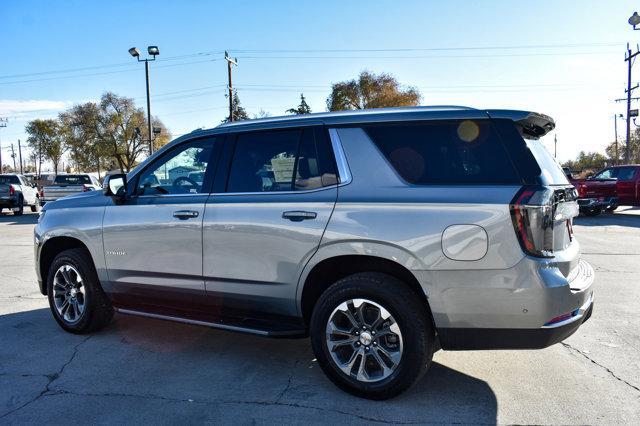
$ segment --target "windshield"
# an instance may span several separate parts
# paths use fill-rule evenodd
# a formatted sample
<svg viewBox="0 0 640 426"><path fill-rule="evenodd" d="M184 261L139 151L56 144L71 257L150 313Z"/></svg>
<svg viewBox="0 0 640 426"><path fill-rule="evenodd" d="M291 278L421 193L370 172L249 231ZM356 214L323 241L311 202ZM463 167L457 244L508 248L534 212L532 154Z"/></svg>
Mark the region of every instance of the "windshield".
<svg viewBox="0 0 640 426"><path fill-rule="evenodd" d="M86 175L60 175L55 178L55 183L58 184L72 185L91 184L90 176Z"/></svg>
<svg viewBox="0 0 640 426"><path fill-rule="evenodd" d="M557 185L569 184L567 177L559 163L556 160L549 152L540 140L525 139L527 146L535 158L541 170L541 174L546 184Z"/></svg>

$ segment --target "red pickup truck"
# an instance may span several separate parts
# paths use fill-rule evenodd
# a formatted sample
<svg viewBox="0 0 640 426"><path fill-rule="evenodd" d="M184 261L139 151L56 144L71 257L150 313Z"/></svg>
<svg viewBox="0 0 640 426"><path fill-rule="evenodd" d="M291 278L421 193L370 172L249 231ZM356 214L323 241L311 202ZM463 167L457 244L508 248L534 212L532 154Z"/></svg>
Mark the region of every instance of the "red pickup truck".
<svg viewBox="0 0 640 426"><path fill-rule="evenodd" d="M566 174L572 184L577 188L579 197L578 202L581 210L584 214L594 216L600 214L602 210L611 211L615 210L619 205L640 205L640 165L623 165L619 166L614 166L603 169L590 178L577 180L572 178L570 172Z"/></svg>

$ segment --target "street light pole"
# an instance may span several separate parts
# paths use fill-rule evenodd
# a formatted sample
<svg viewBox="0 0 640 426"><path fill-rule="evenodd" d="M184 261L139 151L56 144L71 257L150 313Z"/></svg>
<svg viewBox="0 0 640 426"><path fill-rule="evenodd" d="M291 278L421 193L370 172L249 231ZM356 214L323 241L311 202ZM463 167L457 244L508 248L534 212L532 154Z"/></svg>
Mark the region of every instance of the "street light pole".
<svg viewBox="0 0 640 426"><path fill-rule="evenodd" d="M148 135L149 155L153 154L152 124L151 121L150 96L149 69L149 61L155 61L157 55L159 55L159 48L156 46L148 46L147 52L152 57L150 58L141 59L139 50L135 47L129 48L129 53L140 62L145 62L146 93L147 107L147 119Z"/></svg>
<svg viewBox="0 0 640 426"><path fill-rule="evenodd" d="M150 94L149 71L149 61L145 59L145 65L146 87L147 115L148 113L147 121L149 144L149 151L151 156L153 153L153 143L151 135L152 135L151 115L150 102Z"/></svg>

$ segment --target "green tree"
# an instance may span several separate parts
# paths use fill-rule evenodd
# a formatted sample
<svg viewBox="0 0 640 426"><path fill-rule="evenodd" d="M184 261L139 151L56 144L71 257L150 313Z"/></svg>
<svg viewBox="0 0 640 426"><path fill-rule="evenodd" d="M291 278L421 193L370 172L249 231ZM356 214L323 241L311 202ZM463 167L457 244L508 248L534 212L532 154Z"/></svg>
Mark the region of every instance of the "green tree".
<svg viewBox="0 0 640 426"><path fill-rule="evenodd" d="M36 119L27 123L25 130L28 135L27 142L30 148L36 152L37 157L37 171L40 176L43 161L48 160L52 162L55 174L57 174L58 168L63 155L67 148L64 143L59 123L55 120L49 119Z"/></svg>
<svg viewBox="0 0 640 426"><path fill-rule="evenodd" d="M100 117L100 108L94 103L89 102L84 104L76 105L59 115L59 119L62 134L66 145L69 149L70 155L70 160L75 164L77 169L90 171L97 170L99 178L101 174L103 159L108 153L106 147L98 137L97 128Z"/></svg>
<svg viewBox="0 0 640 426"><path fill-rule="evenodd" d="M298 115L303 114L307 114L311 113L311 109L307 103L303 93L301 93L300 96L300 104L295 108L291 108L287 110L286 109L286 113L296 114Z"/></svg>
<svg viewBox="0 0 640 426"><path fill-rule="evenodd" d="M640 128L636 128L631 135L630 152L630 163L635 164L640 163ZM626 141L622 140L617 142L617 164L624 164L626 156ZM612 162L616 162L616 142L611 142L605 149L605 151Z"/></svg>
<svg viewBox="0 0 640 426"><path fill-rule="evenodd" d="M578 155L576 160L570 161L563 163L563 167L568 167L574 171L580 171L588 169L600 169L605 167L609 163L611 163L607 157L601 153L580 151Z"/></svg>
<svg viewBox="0 0 640 426"><path fill-rule="evenodd" d="M357 79L333 84L331 93L327 99L327 107L329 111L366 109L373 108L408 106L414 106L418 105L421 99L421 95L416 88L408 87L403 89L394 77L388 74L384 73L377 75L371 73L363 70Z"/></svg>
<svg viewBox="0 0 640 426"><path fill-rule="evenodd" d="M234 90L233 95L233 121L237 121L246 120L250 118L244 107L242 107L238 94L236 90ZM230 121L230 116L227 116L221 123L226 123Z"/></svg>
<svg viewBox="0 0 640 426"><path fill-rule="evenodd" d="M142 109L135 106L133 99L119 96L108 91L102 97L98 107L98 118L95 124L95 134L101 147L100 151L115 160L117 167L123 172L129 172L137 163L141 156L148 152L148 132L145 115ZM171 136L164 124L155 116L152 120L152 126L162 128L163 132L155 138L154 146L159 148L170 140Z"/></svg>

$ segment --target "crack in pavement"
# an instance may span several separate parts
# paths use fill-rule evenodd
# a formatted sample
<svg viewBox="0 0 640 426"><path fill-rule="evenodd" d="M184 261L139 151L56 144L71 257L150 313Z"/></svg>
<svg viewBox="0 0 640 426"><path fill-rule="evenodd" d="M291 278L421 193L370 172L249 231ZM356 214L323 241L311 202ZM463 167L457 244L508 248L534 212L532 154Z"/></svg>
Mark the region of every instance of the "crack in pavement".
<svg viewBox="0 0 640 426"><path fill-rule="evenodd" d="M289 375L286 386L283 390L278 396L275 401L277 403L281 400L288 391L290 389L293 377L293 372ZM300 360L296 360L291 370L293 371L297 366Z"/></svg>
<svg viewBox="0 0 640 426"><path fill-rule="evenodd" d="M0 416L0 420L22 409L35 402L39 399L48 395L55 392L50 389L50 387L64 372L67 366L73 362L78 353L79 347L88 341L92 336L90 335L74 346L73 352L70 358L55 372L53 374L43 375L49 379L45 386L43 390L35 397L20 406L5 413Z"/></svg>
<svg viewBox="0 0 640 426"><path fill-rule="evenodd" d="M429 422L424 420L420 420L400 422L396 420L390 420L353 413L337 409L320 407L295 403L288 403L276 401L262 401L240 400L228 399L230 400L200 400L169 397L151 394L139 394L112 392L96 393L71 391L62 389L54 390L42 395L42 397L47 397L61 395L69 395L91 397L137 398L182 403L205 405L219 404L234 405L271 406L313 410L324 412L328 412L353 417L362 420L375 423L390 423L407 425L420 424L455 424L459 425L474 424L494 424L492 423L484 423L444 422Z"/></svg>
<svg viewBox="0 0 640 426"><path fill-rule="evenodd" d="M0 300L18 299L35 300L46 300L46 296L41 296L43 295L32 297L28 295L16 295L14 296L8 296L0 297ZM38 293L32 293L35 295Z"/></svg>
<svg viewBox="0 0 640 426"><path fill-rule="evenodd" d="M625 384L635 390L640 392L640 387L634 385L615 374L611 369L599 363L592 358L585 352L570 345L564 342L560 343L566 348L581 355L592 363L600 367L605 370L613 377L617 380Z"/></svg>

